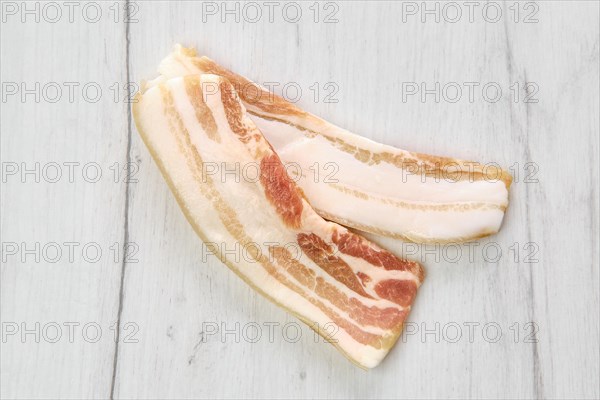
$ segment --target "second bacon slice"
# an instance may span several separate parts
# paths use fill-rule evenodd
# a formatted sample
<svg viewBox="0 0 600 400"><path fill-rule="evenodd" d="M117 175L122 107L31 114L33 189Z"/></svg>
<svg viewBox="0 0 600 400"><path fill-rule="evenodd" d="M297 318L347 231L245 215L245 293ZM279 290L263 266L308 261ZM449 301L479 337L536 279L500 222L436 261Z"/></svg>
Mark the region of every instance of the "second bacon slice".
<svg viewBox="0 0 600 400"><path fill-rule="evenodd" d="M469 241L498 232L508 205L508 190L513 178L495 164L485 165L475 162L411 152L375 142L340 128L271 93L245 78L224 68L207 57L198 57L194 49L187 49L177 45L174 52L164 59L159 66L160 77L156 81L184 75L206 73L224 76L234 85L251 118L275 149L284 163L301 167L301 174L294 169L289 170L316 211L325 218L359 230L421 243L443 243ZM314 175L320 168L319 179Z"/></svg>
<svg viewBox="0 0 600 400"><path fill-rule="evenodd" d="M399 336L423 277L423 270L417 263L400 259L341 226L321 218L305 199L303 193L288 176L283 165L259 130L249 118L232 85L224 78L214 75L191 75L165 81L139 93L133 108L135 121L139 131L187 218L199 236L216 251L220 248L242 248L243 255L220 254L221 260L257 291L295 315L325 337L355 363L368 368L376 366L384 358ZM233 177L231 171L245 172ZM229 173L219 173L218 169L226 169Z"/></svg>

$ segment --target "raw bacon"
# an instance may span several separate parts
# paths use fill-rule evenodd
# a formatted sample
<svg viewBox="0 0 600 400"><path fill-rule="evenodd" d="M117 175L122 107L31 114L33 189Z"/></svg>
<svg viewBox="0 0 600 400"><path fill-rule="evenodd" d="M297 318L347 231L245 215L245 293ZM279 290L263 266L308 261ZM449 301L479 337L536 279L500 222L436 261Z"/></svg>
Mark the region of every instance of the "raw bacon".
<svg viewBox="0 0 600 400"><path fill-rule="evenodd" d="M301 167L301 172L291 170L292 178L296 180L317 212L325 218L356 229L417 242L458 242L476 239L499 231L508 202L508 190L513 177L495 165L487 166L474 162L410 152L374 142L344 130L301 109L246 79L222 67L206 57L197 57L195 51L178 45L173 53L163 60L159 67L160 77L149 85L174 77L197 73L211 73L226 77L235 87L251 118L274 148L284 163L292 163ZM314 179L314 165L338 167L331 179Z"/></svg>
<svg viewBox="0 0 600 400"><path fill-rule="evenodd" d="M338 348L352 361L365 368L371 368L379 364L397 340L423 278L423 270L419 264L401 259L335 223L326 221L316 213L304 197L303 193L289 177L281 161L246 112L233 87L226 79L215 75L206 74L172 78L144 88L136 97L133 110L137 128L187 218L199 236L218 253L220 249L243 248L243 254L219 253L221 260L252 287L305 322ZM252 166L257 173L232 177L231 171L243 171L246 166ZM216 173L214 166L227 165L228 175Z"/></svg>

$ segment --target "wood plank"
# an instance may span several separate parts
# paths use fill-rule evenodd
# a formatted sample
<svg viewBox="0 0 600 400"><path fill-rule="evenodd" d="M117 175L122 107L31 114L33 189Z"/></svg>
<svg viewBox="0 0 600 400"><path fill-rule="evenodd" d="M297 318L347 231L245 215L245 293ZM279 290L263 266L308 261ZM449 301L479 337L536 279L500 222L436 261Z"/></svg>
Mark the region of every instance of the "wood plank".
<svg viewBox="0 0 600 400"><path fill-rule="evenodd" d="M123 21L115 23L108 7L116 3L95 3L103 13L96 17L94 5L76 2L70 23L67 5L54 3L57 8L47 8L43 2L2 2L1 55L3 92L1 126L1 156L3 168L1 234L3 245L1 307L3 335L1 365L1 398L106 398L110 396L115 347L113 325L117 318L122 262L114 252L124 245L125 186L123 182L128 138L127 112L129 105L120 100L115 101L111 85L125 85L125 31ZM36 168L39 174L26 174L23 170ZM23 90L33 90L22 99ZM22 336L24 328L34 332ZM15 84L20 92L11 95ZM6 7L16 6L16 14ZM120 174L115 179L114 164ZM24 14L25 7L34 13ZM69 85L74 90L70 98Z"/></svg>
<svg viewBox="0 0 600 400"><path fill-rule="evenodd" d="M124 316L140 318L149 333L144 335L145 357L130 346L119 356L118 396L221 397L257 396L262 397L535 397L562 395L592 397L599 392L591 375L597 372L597 319L576 319L586 328L575 334L563 323L566 318L558 304L580 307L571 301L573 289L585 295L586 308L598 311L597 272L593 266L598 250L585 235L597 239L597 212L589 219L589 206L569 210L573 222L554 234L547 216L560 217L567 200L553 183L564 167L556 162L557 149L546 140L550 137L572 142L564 128L581 132L580 140L564 150L559 158L575 161L585 157L585 165L595 166L571 183L570 193L579 193L584 202L597 203L597 192L584 182L597 181L597 139L591 134L598 125L597 102L597 6L590 3L575 7L557 4L541 4L536 24L515 23L507 18L493 24L480 18L455 24L410 20L400 24L402 4L380 3L374 8L362 3L339 3L338 24L314 23L307 4L303 8L306 18L295 24L286 22L276 14L274 23L243 21L236 23L231 15L207 16L206 22L181 24L189 15L201 20L202 5L183 1L170 9L165 6L144 7L145 20L132 29L132 71L136 80L151 76L155 64L169 51L173 41L195 46L204 54L259 82L296 83L304 90L298 104L338 124L379 141L414 150L500 163L520 170L520 181L514 184L508 218L501 234L472 246L473 261L469 260L467 246L459 260L452 263L451 248L418 249L412 257L422 260L430 273L411 317L416 334L407 335L380 368L367 373L356 369L322 343L315 343L307 330L298 343L288 343L281 333L272 343L237 341L233 335L207 335L208 323L224 324L229 329L268 322L284 324L291 318L252 292L213 258L203 264L202 250L154 167L145 169L152 182L133 191L132 236L153 249L145 263L128 270ZM427 88L456 82L464 90L460 101L453 103L442 95L438 103L433 95L401 97L403 88L424 82ZM337 103L316 102L309 88L317 81L320 88L329 81L338 85ZM516 103L511 84L537 83L539 103L524 103L522 88ZM586 87L554 89L555 79L584 71ZM523 183L527 161L539 166L538 183ZM499 86L503 92L498 102L484 99L483 85ZM567 254L580 265L577 276L562 268ZM134 139L134 151L144 164L152 164L146 150ZM400 252L414 248L381 238L377 240ZM524 262L536 243L541 249L534 257L540 262ZM479 83L470 102L465 82ZM525 337L533 328L528 323L537 324L536 344ZM582 62L579 68L562 55L566 52ZM451 343L457 325L462 331L457 343ZM563 252L565 247L579 249L577 256ZM581 372L575 358L583 359L587 369ZM579 339L574 349L568 337L574 334ZM473 341L469 340L468 324L474 327ZM495 342L495 327L502 329L501 337ZM569 34L569 40L554 42L562 34ZM439 344L434 333L422 335L424 330L438 331ZM587 225L574 224L581 217L589 221ZM579 122L568 117L580 110ZM514 17L504 3L503 15ZM558 124L547 123L551 114ZM497 262L495 249L503 251ZM378 385L369 384L375 375Z"/></svg>

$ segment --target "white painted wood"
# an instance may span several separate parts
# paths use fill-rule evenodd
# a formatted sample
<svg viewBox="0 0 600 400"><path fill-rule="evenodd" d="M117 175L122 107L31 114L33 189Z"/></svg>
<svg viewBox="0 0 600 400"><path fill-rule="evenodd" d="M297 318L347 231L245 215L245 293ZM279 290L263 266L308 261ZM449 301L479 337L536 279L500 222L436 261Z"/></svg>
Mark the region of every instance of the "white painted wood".
<svg viewBox="0 0 600 400"><path fill-rule="evenodd" d="M130 159L139 163L138 184L109 183L56 185L2 184L2 242L65 239L124 241L126 222L128 240L139 244L138 262L125 263L121 301L119 295L121 264L33 266L12 262L2 264L2 321L97 320L106 325L115 320L121 303L121 326L131 322L140 329L131 338L132 326L120 336L113 392L115 398L237 398L241 397L424 398L598 398L599 361L598 190L599 117L599 11L597 2L538 2L537 24L523 21L535 9L528 3L500 3L503 17L496 23L484 21L481 3L470 23L466 6L459 2L463 15L457 23L443 21L455 15L440 2L442 20L436 24L434 15L402 15L414 5L400 2L336 2L338 23L315 22L311 2L301 3L302 17L298 23L285 22L279 5L270 24L265 6L258 2L264 17L255 24L244 20L242 3L239 24L231 14L224 23L221 14L202 16L212 2L135 2L137 22L129 25L129 62L123 24L2 26L2 81L60 79L126 81L127 63L134 83L152 77L157 64L177 41L196 48L217 61L261 83L297 83L302 89L300 106L361 135L411 150L498 163L515 174L510 206L500 235L460 248L462 255L455 260L456 247L421 247L372 236L373 240L423 263L428 273L411 315L408 332L378 369L367 372L357 369L302 325L300 341L285 340L283 326L292 337L297 321L255 293L204 249L185 219L132 125ZM2 102L2 160L102 160L102 166L127 160L127 116L124 103L20 105ZM2 397L110 397L114 343L54 345L9 342L2 344ZM437 103L432 95L403 97L403 89L424 82L429 89L455 83L463 89L462 98L453 104L451 87ZM483 99L482 86L499 85L503 94L496 103ZM25 67L21 61L35 56L50 60L47 68ZM537 103L524 103L524 83L535 83ZM336 103L324 103L327 82L337 85ZM240 337L209 333L214 324L237 331ZM259 324L263 334L256 344L243 339L254 332L251 324ZM478 83L471 103L465 81ZM320 3L319 22L333 10ZM277 324L271 343L265 323ZM311 88L317 82L321 90L316 102ZM524 182L527 173L534 171L537 182ZM518 101L510 87L519 83ZM496 343L494 326L503 331ZM33 207L41 202L53 212ZM527 339L534 322L537 334ZM493 19L493 2L486 15ZM469 323L475 328L470 341ZM462 335L454 341L457 326Z"/></svg>
<svg viewBox="0 0 600 400"><path fill-rule="evenodd" d="M15 3L19 12L12 16L3 1L1 33L1 74L3 97L1 105L1 157L3 172L15 162L20 171L14 175L4 176L2 182L1 240L3 244L1 278L1 317L3 334L16 325L20 331L13 335L5 335L1 343L1 398L108 398L110 394L115 346L111 326L117 320L122 261L115 261L110 246L124 241L125 183L115 182L111 166L117 162L121 170L125 165L127 150L127 104L114 101L110 88L114 83L125 84L125 31L122 23L115 23L108 15L108 3L102 6L105 16L95 23L84 21L81 4L71 23L66 14L54 24L55 14L44 13L41 3L28 2L27 8L34 11L21 20L21 3ZM22 175L24 168L33 169L39 162L39 175ZM34 92L21 100L21 82ZM25 255L23 248L34 249L37 242L40 246L37 254ZM20 93L8 95L13 83L18 85ZM71 259L66 242L73 242L74 255ZM84 257L82 250L87 243L89 251L89 263ZM102 93L96 103L94 87L101 87ZM24 328L38 333L37 339L34 333L21 337ZM20 250L12 256L11 243L16 243ZM87 101L81 91L87 83L89 89ZM62 91L62 96L55 102L57 85ZM67 163L74 163L72 179ZM95 253L97 247L103 252L97 261ZM74 89L71 100L66 82ZM61 248L62 255L58 256L54 242ZM96 340L96 326L103 330ZM86 17L95 18L91 8ZM97 169L103 175L96 181ZM84 334L83 327L91 323Z"/></svg>

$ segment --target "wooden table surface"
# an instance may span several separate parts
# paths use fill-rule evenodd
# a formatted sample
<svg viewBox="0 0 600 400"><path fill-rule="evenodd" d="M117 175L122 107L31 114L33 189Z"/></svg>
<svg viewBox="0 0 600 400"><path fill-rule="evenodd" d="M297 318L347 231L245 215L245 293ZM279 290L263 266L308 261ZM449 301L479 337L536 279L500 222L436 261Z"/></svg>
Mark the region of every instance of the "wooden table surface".
<svg viewBox="0 0 600 400"><path fill-rule="evenodd" d="M448 398L599 398L599 373L599 3L594 1L504 2L262 2L134 1L116 2L2 2L1 45L1 243L1 398L9 398ZM157 64L179 41L262 84L271 83L275 91L325 119L371 139L410 150L497 163L514 174L509 208L499 235L463 246L419 246L371 236L373 240L426 266L427 275L401 339L381 365L372 371L359 370L299 322L252 291L203 247L178 207L132 123L129 98L141 80L155 77Z"/></svg>

